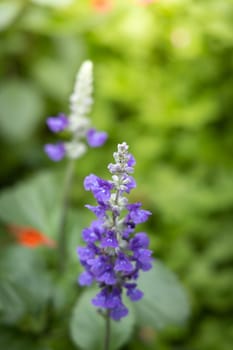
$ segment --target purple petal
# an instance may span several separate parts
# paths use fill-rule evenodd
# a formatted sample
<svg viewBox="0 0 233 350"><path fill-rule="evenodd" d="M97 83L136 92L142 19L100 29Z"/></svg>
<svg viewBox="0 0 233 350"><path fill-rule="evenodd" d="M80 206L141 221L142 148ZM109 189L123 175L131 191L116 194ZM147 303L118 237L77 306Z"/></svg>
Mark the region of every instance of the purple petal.
<svg viewBox="0 0 233 350"><path fill-rule="evenodd" d="M99 187L98 180L99 179L96 175L92 174L89 174L91 175L86 176L84 180L84 186L85 190L89 191L93 191L95 189Z"/></svg>
<svg viewBox="0 0 233 350"><path fill-rule="evenodd" d="M83 240L88 243L93 243L99 239L98 235L90 228L85 228L84 230L83 228L82 234Z"/></svg>
<svg viewBox="0 0 233 350"><path fill-rule="evenodd" d="M151 269L152 267L152 256L151 258L152 251L147 249L140 248L134 252L134 258L137 262L137 266L144 271L147 271Z"/></svg>
<svg viewBox="0 0 233 350"><path fill-rule="evenodd" d="M116 288L115 288L111 291L110 292L108 288L103 288L92 300L92 304L97 307L108 308L112 308L121 306L121 293L120 289Z"/></svg>
<svg viewBox="0 0 233 350"><path fill-rule="evenodd" d="M81 286L89 286L91 285L93 281L93 277L89 272L85 271L81 274L80 275L78 281Z"/></svg>
<svg viewBox="0 0 233 350"><path fill-rule="evenodd" d="M79 257L80 261L86 261L90 259L93 259L95 256L95 252L91 249L87 247L78 247L77 249L77 253Z"/></svg>
<svg viewBox="0 0 233 350"><path fill-rule="evenodd" d="M106 248L108 247L113 248L117 248L119 245L115 235L114 232L110 231L109 232L108 231L106 235L101 241L101 247Z"/></svg>
<svg viewBox="0 0 233 350"><path fill-rule="evenodd" d="M104 180L100 178L93 174L91 174L87 176L84 181L84 188L89 191L92 191L97 201L102 204L109 200L111 195L111 189L113 188L113 184L109 181Z"/></svg>
<svg viewBox="0 0 233 350"><path fill-rule="evenodd" d="M91 266L90 271L96 276L98 276L104 273L105 272L108 265L107 262L107 258L104 256L103 256L96 257L98 258L88 260L88 262Z"/></svg>
<svg viewBox="0 0 233 350"><path fill-rule="evenodd" d="M133 271L134 269L133 265L132 264L128 258L122 253L120 253L117 258L115 263L114 270L116 271L129 272L129 273Z"/></svg>
<svg viewBox="0 0 233 350"><path fill-rule="evenodd" d="M112 267L109 267L102 275L97 278L97 279L99 282L103 282L107 285L112 285L116 284L117 281L116 278L114 271L113 272Z"/></svg>
<svg viewBox="0 0 233 350"><path fill-rule="evenodd" d="M92 304L97 307L100 307L105 308L106 306L106 290L101 290L92 300Z"/></svg>
<svg viewBox="0 0 233 350"><path fill-rule="evenodd" d="M129 167L133 167L136 163L136 161L133 155L131 154L129 154L129 158L127 164Z"/></svg>
<svg viewBox="0 0 233 350"><path fill-rule="evenodd" d="M113 288L112 292L108 293L107 299L106 302L106 307L109 308L114 308L122 305L121 298L121 289L117 288Z"/></svg>
<svg viewBox="0 0 233 350"><path fill-rule="evenodd" d="M140 248L148 248L149 244L149 239L146 233L142 232L141 232L139 233L138 233L130 240L129 245L130 249L135 250L139 249Z"/></svg>
<svg viewBox="0 0 233 350"><path fill-rule="evenodd" d="M93 128L89 129L86 136L87 136L87 142L91 148L92 146L93 148L102 146L106 141L108 136L107 137L107 133L102 131L97 131Z"/></svg>
<svg viewBox="0 0 233 350"><path fill-rule="evenodd" d="M129 211L129 213L127 217L128 220L132 221L136 224L139 224L145 222L151 214L151 212L146 210L140 209L141 205L141 203L133 203L135 204L130 204L126 206Z"/></svg>
<svg viewBox="0 0 233 350"><path fill-rule="evenodd" d="M118 320L119 320L124 317L128 315L128 309L122 304L112 309L110 314L111 318L117 321Z"/></svg>
<svg viewBox="0 0 233 350"><path fill-rule="evenodd" d="M130 299L132 301L136 301L140 300L143 296L144 295L143 292L138 289L134 288L129 288L127 291L127 295Z"/></svg>
<svg viewBox="0 0 233 350"><path fill-rule="evenodd" d="M95 206L89 205L85 205L86 209L87 208L94 213L97 217L101 219L104 218L106 214L106 209L107 211L108 207L104 205Z"/></svg>
<svg viewBox="0 0 233 350"><path fill-rule="evenodd" d="M98 185L94 187L96 188L93 187L92 191L94 195L94 196L98 203L106 203L110 199L111 193L111 189L113 188L113 184L109 181L104 180L100 178L97 179Z"/></svg>
<svg viewBox="0 0 233 350"><path fill-rule="evenodd" d="M56 162L61 160L65 155L66 151L63 143L59 143L55 144L46 144L44 148L44 150L50 159Z"/></svg>
<svg viewBox="0 0 233 350"><path fill-rule="evenodd" d="M134 256L141 262L147 262L151 261L152 258L151 257L152 251L148 249L140 248L142 249L138 249L135 253Z"/></svg>
<svg viewBox="0 0 233 350"><path fill-rule="evenodd" d="M59 115L55 117L51 117L47 118L47 125L50 130L55 133L62 131L67 127L69 123L67 117L63 114L59 114Z"/></svg>
<svg viewBox="0 0 233 350"><path fill-rule="evenodd" d="M125 188L125 190L128 194L133 188L136 188L136 183L135 179L131 176L127 176L127 179L124 184Z"/></svg>

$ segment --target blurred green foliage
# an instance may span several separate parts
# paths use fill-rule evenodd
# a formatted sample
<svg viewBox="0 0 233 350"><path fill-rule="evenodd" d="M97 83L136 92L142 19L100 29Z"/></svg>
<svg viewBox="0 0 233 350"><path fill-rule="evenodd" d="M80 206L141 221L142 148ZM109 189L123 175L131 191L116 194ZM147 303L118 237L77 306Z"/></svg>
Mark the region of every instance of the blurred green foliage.
<svg viewBox="0 0 233 350"><path fill-rule="evenodd" d="M105 176L107 166L117 143L126 140L137 160L136 177L138 184L134 199L142 200L144 207L153 211L153 217L146 228L150 234L155 255L163 259L180 277L188 290L192 302L193 314L189 324L183 330L167 329L159 334L145 329L138 333L137 338L129 344L129 349L166 349L231 350L233 341L232 320L233 294L232 267L233 221L232 217L233 197L233 120L231 115L233 107L233 77L232 73L233 55L232 25L233 21L233 0L162 0L148 6L139 6L135 1L117 0L111 13L95 13L88 1L56 0L8 0L0 2L0 84L1 182L3 187L13 184L34 174L38 169L62 169L66 164L53 165L43 153L43 144L52 138L45 126L46 115L55 115L61 111L68 112L68 99L73 87L75 73L83 60L89 57L95 64L95 103L92 115L93 123L99 128L109 132L109 141L104 150L91 150L77 165L78 176L73 195L73 204L81 206L86 200L82 187L82 178L90 172ZM17 294L11 293L12 303L18 298ZM14 345L9 345L8 350L15 350ZM71 344L67 343L66 348L72 349ZM22 197L22 205L27 204ZM54 348L63 350L56 344ZM6 339L11 337L5 332ZM49 291L44 297L49 298Z"/></svg>

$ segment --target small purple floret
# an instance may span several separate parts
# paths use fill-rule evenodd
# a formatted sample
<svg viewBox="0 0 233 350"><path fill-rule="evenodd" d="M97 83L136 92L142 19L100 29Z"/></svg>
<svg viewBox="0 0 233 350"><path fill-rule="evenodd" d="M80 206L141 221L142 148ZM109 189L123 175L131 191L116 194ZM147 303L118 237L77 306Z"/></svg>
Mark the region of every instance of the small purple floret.
<svg viewBox="0 0 233 350"><path fill-rule="evenodd" d="M113 184L110 182L102 179L92 174L88 176L87 176L84 181L84 188L89 191L93 191L92 192L98 203L104 203L110 199L111 193L111 189L113 188Z"/></svg>
<svg viewBox="0 0 233 350"><path fill-rule="evenodd" d="M59 114L59 115L55 117L51 117L47 118L47 125L50 130L55 133L60 132L67 128L68 124L69 124L68 119L64 114Z"/></svg>
<svg viewBox="0 0 233 350"><path fill-rule="evenodd" d="M141 232L139 233L138 233L130 240L129 245L131 249L135 251L136 250L142 248L148 248L149 244L149 239L146 233Z"/></svg>
<svg viewBox="0 0 233 350"><path fill-rule="evenodd" d="M96 131L96 129L93 128L89 129L86 136L87 138L87 142L91 148L92 146L93 148L102 146L106 141L108 136L107 137L107 133L102 131Z"/></svg>
<svg viewBox="0 0 233 350"><path fill-rule="evenodd" d="M130 299L132 301L136 301L140 300L143 296L144 295L142 291L136 288L136 283L131 284L127 283L129 284L125 284L125 286L127 290L127 295Z"/></svg>
<svg viewBox="0 0 233 350"><path fill-rule="evenodd" d="M151 214L152 213L146 210L140 209L141 205L141 203L133 203L135 204L130 204L126 206L129 211L128 217L127 217L129 221L131 221L135 223L135 224L139 224L145 222Z"/></svg>
<svg viewBox="0 0 233 350"><path fill-rule="evenodd" d="M92 174L91 173L88 177L87 175L84 181L84 187L86 191L93 191L97 186L98 188L98 179L99 179L96 175Z"/></svg>
<svg viewBox="0 0 233 350"><path fill-rule="evenodd" d="M133 271L134 269L133 265L132 264L128 258L122 253L119 253L118 258L117 256L116 262L114 267L115 271L119 271L129 273Z"/></svg>
<svg viewBox="0 0 233 350"><path fill-rule="evenodd" d="M136 163L136 161L133 155L131 154L129 154L129 158L127 164L129 167L134 167Z"/></svg>
<svg viewBox="0 0 233 350"><path fill-rule="evenodd" d="M117 248L119 245L119 244L116 238L116 234L112 231L108 231L105 236L101 240L101 247L105 248L109 247L113 248Z"/></svg>
<svg viewBox="0 0 233 350"><path fill-rule="evenodd" d="M65 147L63 143L58 143L56 144L46 144L44 148L44 150L50 159L56 162L61 160L65 156L66 152Z"/></svg>
<svg viewBox="0 0 233 350"><path fill-rule="evenodd" d="M90 272L84 271L79 277L78 281L81 286L89 286L91 285L93 281L93 276L89 273Z"/></svg>
<svg viewBox="0 0 233 350"><path fill-rule="evenodd" d="M122 318L128 315L128 309L124 306L126 305L122 304L118 306L114 308L113 308L110 314L111 318L117 321L118 321Z"/></svg>
<svg viewBox="0 0 233 350"><path fill-rule="evenodd" d="M97 278L97 279L99 282L103 282L107 285L114 285L118 282L117 281L116 275L112 269L112 267L110 264L106 269L104 273Z"/></svg>

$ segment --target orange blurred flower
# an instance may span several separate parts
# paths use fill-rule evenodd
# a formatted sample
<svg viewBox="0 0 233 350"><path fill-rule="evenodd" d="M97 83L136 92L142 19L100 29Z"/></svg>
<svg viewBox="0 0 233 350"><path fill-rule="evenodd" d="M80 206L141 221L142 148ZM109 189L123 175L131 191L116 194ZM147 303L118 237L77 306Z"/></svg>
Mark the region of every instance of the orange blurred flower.
<svg viewBox="0 0 233 350"><path fill-rule="evenodd" d="M93 9L97 12L107 12L111 10L112 8L112 1L108 0L91 0L91 5Z"/></svg>
<svg viewBox="0 0 233 350"><path fill-rule="evenodd" d="M53 248L56 246L56 242L53 240L47 237L42 233L36 229L32 227L28 227L17 225L11 224L6 227L9 233L13 234L15 236L16 240L19 244L30 248L34 248L39 246L41 245L45 245Z"/></svg>

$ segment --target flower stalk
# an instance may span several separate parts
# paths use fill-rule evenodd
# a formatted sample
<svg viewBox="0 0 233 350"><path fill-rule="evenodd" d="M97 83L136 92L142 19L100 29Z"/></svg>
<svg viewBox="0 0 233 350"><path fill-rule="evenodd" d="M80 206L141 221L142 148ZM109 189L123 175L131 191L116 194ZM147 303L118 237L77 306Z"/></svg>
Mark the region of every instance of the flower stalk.
<svg viewBox="0 0 233 350"><path fill-rule="evenodd" d="M61 273L63 273L64 272L67 259L67 236L66 238L67 232L67 220L68 212L70 204L70 192L72 187L74 175L75 163L73 159L71 159L68 163L65 176L64 186L63 193L63 197L61 205L61 213L59 218L58 233L58 268Z"/></svg>
<svg viewBox="0 0 233 350"><path fill-rule="evenodd" d="M104 350L109 350L110 348L111 329L111 325L110 312L109 310L106 311L105 322L105 333L104 346Z"/></svg>
<svg viewBox="0 0 233 350"><path fill-rule="evenodd" d="M92 127L88 115L91 109L93 102L92 94L93 90L93 65L91 61L85 61L81 66L77 74L73 91L70 97L70 113L67 117L63 112L56 116L47 117L47 127L54 133L65 131L70 135L70 139L66 142L60 141L54 144L46 144L44 149L49 158L55 162L58 162L66 156L68 159L68 163L65 176L63 193L63 197L61 205L61 213L58 226L58 250L59 254L58 263L59 269L62 273L64 271L67 252L67 237L66 230L67 216L69 207L70 193L73 181L75 164L73 162L87 152L87 144L93 148L102 146L107 141L107 132L99 131Z"/></svg>

